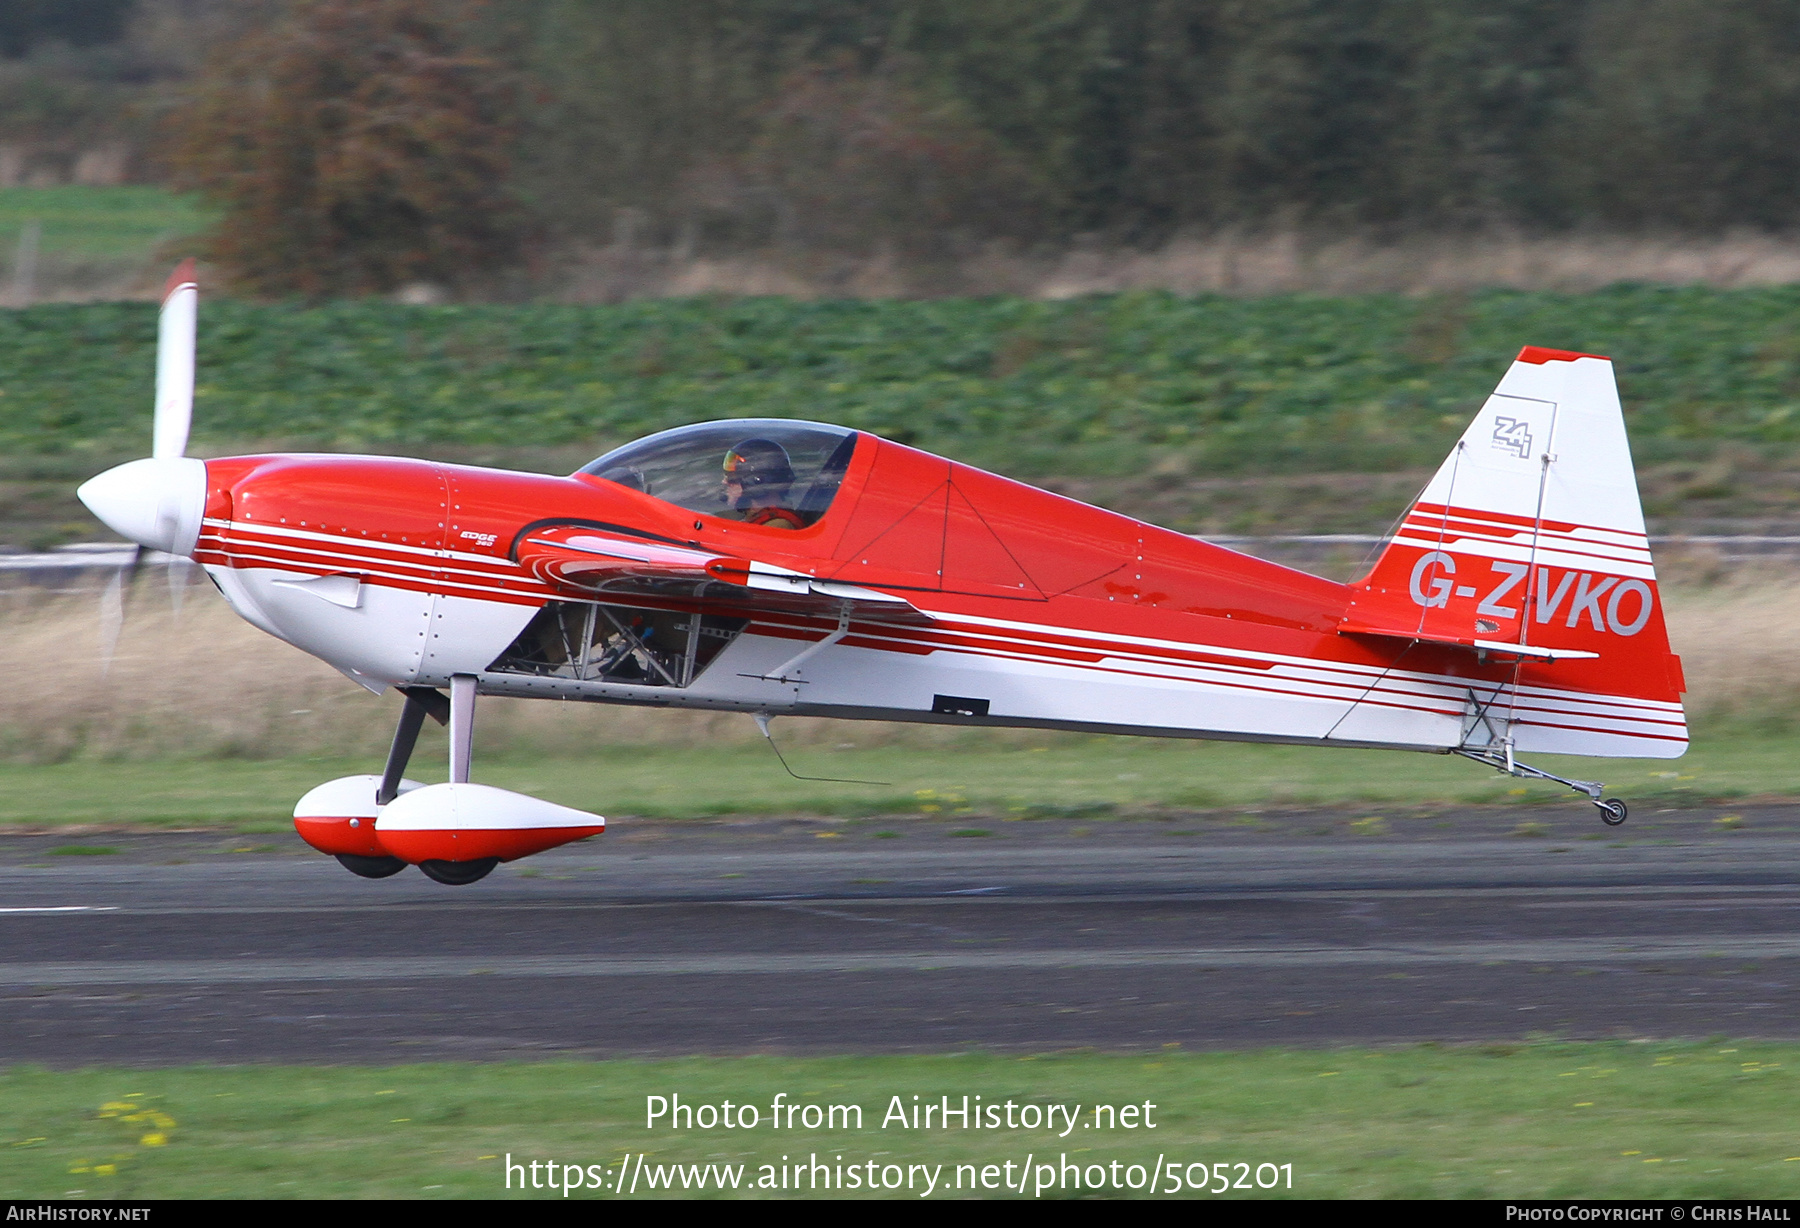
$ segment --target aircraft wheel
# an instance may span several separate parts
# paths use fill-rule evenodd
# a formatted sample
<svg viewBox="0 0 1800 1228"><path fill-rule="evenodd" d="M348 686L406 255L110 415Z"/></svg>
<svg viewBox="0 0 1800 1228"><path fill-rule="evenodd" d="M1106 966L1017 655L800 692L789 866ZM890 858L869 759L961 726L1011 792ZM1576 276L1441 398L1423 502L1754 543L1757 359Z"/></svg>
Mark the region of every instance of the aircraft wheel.
<svg viewBox="0 0 1800 1228"><path fill-rule="evenodd" d="M427 860L419 863L419 868L430 878L437 882L448 885L467 885L486 877L499 863L499 858L489 858L456 862L441 860Z"/></svg>
<svg viewBox="0 0 1800 1228"><path fill-rule="evenodd" d="M395 857L371 856L347 854L337 854L336 859L347 869L358 876L370 879L382 879L398 873L405 868L407 863Z"/></svg>
<svg viewBox="0 0 1800 1228"><path fill-rule="evenodd" d="M1596 804L1600 812L1600 816L1606 825L1615 827L1624 823L1627 818L1627 806L1623 801L1616 799L1607 799Z"/></svg>

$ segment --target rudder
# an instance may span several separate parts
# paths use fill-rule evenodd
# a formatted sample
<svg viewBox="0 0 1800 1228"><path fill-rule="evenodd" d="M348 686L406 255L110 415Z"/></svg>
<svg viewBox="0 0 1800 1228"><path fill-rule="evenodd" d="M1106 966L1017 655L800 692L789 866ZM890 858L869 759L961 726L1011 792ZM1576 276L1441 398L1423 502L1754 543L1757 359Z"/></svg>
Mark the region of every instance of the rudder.
<svg viewBox="0 0 1800 1228"><path fill-rule="evenodd" d="M1679 659L1670 650L1612 366L1601 356L1526 347L1412 507L1367 578L1356 586L1340 632L1460 645L1481 655L1522 662L1508 701L1517 749L1597 755L1676 757L1687 745Z"/></svg>

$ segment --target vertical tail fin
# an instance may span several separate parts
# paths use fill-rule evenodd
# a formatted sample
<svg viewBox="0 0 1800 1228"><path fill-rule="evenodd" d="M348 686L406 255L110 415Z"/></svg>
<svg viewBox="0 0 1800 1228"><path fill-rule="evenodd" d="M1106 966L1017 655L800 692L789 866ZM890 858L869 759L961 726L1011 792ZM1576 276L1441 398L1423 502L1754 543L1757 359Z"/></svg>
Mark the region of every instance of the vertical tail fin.
<svg viewBox="0 0 1800 1228"><path fill-rule="evenodd" d="M1522 710L1514 730L1520 749L1586 754L1675 756L1686 744L1679 659L1671 654L1611 363L1598 356L1526 347L1408 513L1367 579L1356 586L1340 632L1458 645L1523 661L1517 694L1586 692L1593 700L1546 702L1534 718Z"/></svg>

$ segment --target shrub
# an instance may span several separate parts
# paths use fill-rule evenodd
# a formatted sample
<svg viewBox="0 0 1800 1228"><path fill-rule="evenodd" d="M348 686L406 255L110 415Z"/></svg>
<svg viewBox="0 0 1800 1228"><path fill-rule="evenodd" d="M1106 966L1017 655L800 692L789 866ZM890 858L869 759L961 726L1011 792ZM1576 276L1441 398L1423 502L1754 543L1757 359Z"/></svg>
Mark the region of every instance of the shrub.
<svg viewBox="0 0 1800 1228"><path fill-rule="evenodd" d="M472 47L473 5L435 0L300 0L286 21L231 43L211 59L175 118L175 168L179 182L210 197L223 212L207 251L240 290L260 296L377 294L420 281L465 288L517 257L519 214L505 189L516 85L501 65Z"/></svg>

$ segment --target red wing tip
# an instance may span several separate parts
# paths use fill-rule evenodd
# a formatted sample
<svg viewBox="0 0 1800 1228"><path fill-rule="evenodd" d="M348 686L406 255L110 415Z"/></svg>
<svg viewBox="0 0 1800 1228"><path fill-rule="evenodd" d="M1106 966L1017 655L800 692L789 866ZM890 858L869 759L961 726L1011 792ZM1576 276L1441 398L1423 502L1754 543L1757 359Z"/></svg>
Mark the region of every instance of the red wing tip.
<svg viewBox="0 0 1800 1228"><path fill-rule="evenodd" d="M1520 352L1515 361L1536 364L1541 364L1554 361L1572 361L1583 358L1593 358L1605 361L1611 361L1607 356L1567 351L1531 346L1525 346Z"/></svg>
<svg viewBox="0 0 1800 1228"><path fill-rule="evenodd" d="M190 257L183 260L170 275L165 284L161 301L166 304L173 294L186 285L197 285L195 259Z"/></svg>

